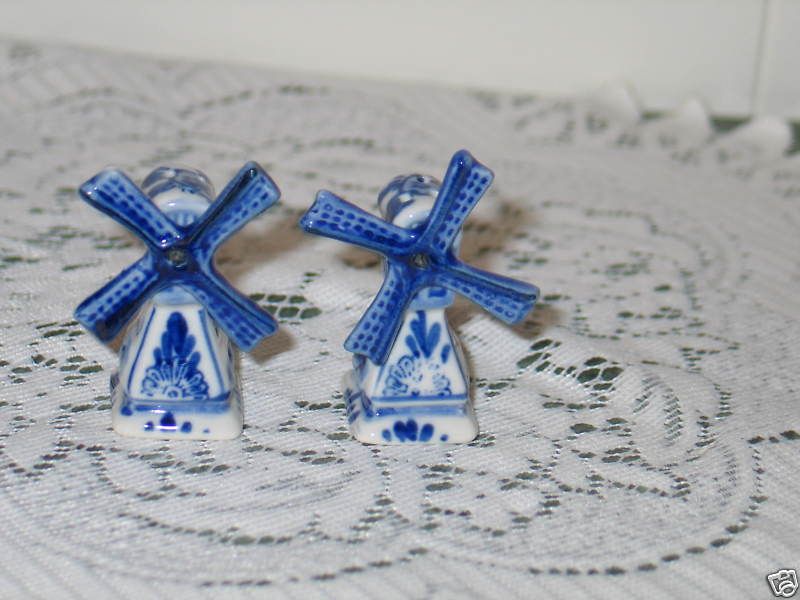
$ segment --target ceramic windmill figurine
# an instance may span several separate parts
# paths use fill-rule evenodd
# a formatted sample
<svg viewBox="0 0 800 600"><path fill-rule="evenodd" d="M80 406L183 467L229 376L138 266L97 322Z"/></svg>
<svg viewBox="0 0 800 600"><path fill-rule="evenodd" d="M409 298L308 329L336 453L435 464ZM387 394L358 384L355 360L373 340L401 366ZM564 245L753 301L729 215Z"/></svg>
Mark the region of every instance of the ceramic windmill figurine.
<svg viewBox="0 0 800 600"><path fill-rule="evenodd" d="M508 324L518 322L532 309L538 295L537 287L475 268L458 260L462 224L490 185L494 174L463 149L453 156L442 183L429 176L412 175L396 177L380 194L378 202L384 221L323 189L301 220L301 227L309 232L345 241L384 255L385 279L376 297L345 342L345 348L354 354L354 370L348 377L345 394L351 431L358 440L369 443L435 442L467 442L479 433L469 396L469 375L461 348L446 319L445 311L458 292Z"/></svg>
<svg viewBox="0 0 800 600"><path fill-rule="evenodd" d="M113 428L122 435L159 438L218 439L234 438L242 431L243 421L239 385L231 342L246 351L278 329L272 317L236 290L217 272L212 261L215 251L231 235L278 200L280 192L268 175L255 163L247 163L213 202L213 187L200 171L159 167L144 180L142 190L120 171L109 169L100 173L80 187L80 194L90 204L129 229L145 243L147 253L77 307L75 317L104 342L112 339L133 319L121 345L119 370L111 378Z"/></svg>

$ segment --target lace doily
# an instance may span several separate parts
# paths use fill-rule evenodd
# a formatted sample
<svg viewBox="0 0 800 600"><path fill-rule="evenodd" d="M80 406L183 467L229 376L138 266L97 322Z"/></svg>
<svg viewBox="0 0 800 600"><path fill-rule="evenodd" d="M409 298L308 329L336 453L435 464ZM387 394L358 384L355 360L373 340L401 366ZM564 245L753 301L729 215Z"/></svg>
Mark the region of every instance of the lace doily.
<svg viewBox="0 0 800 600"><path fill-rule="evenodd" d="M306 597L531 597L769 597L765 575L780 568L800 568L798 467L800 338L800 161L789 153L790 130L784 123L764 118L721 134L695 101L668 117L645 119L623 89L610 89L589 99L548 99L318 78L245 67L156 61L102 53L6 42L0 45L0 291L1 540L0 596L5 597ZM117 437L110 429L108 380L116 355L82 330L70 315L80 300L143 253L138 241L76 197L75 187L109 163L140 179L156 165L180 163L202 169L220 186L248 159L259 160L283 190L282 202L233 238L220 252L219 270L281 319L282 331L241 360L246 430L233 442L153 442ZM480 437L464 446L368 447L349 438L341 392L350 357L340 346L381 282L377 256L300 232L295 223L321 187L371 209L378 190L396 174L417 170L440 176L454 150L463 146L496 172L495 185L467 223L461 255L474 264L540 285L544 298L526 322L512 330L467 303L457 302L450 314L471 362Z"/></svg>

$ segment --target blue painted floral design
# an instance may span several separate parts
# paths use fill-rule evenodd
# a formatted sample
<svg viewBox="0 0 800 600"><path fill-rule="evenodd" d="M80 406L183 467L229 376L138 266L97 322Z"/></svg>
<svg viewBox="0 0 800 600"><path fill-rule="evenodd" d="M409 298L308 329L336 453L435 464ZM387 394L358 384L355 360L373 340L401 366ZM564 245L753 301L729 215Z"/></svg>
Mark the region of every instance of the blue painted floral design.
<svg viewBox="0 0 800 600"><path fill-rule="evenodd" d="M441 337L441 327L438 322L427 328L427 316L425 311L419 310L410 325L411 335L406 336L405 342L411 353L402 356L395 365L391 366L383 394L393 396L402 395L415 397L420 396L446 396L452 394L450 379L442 373L442 366L449 360L451 348L449 343L444 345L435 358L434 354Z"/></svg>
<svg viewBox="0 0 800 600"><path fill-rule="evenodd" d="M172 412L168 411L162 415L157 425L152 422L154 421L147 421L144 426L144 431L149 432L157 431L164 432L174 432L178 430L177 420ZM189 421L184 421L180 427L180 431L187 434L192 432L192 423ZM208 433L207 428L203 433Z"/></svg>
<svg viewBox="0 0 800 600"><path fill-rule="evenodd" d="M180 312L173 312L168 318L166 331L162 335L160 347L154 349L154 364L147 368L142 383L142 393L147 396L176 400L208 400L208 386L202 374L197 368L201 356L195 349L195 339L193 335L189 335L186 321Z"/></svg>
<svg viewBox="0 0 800 600"><path fill-rule="evenodd" d="M382 431L382 438L387 441L392 441L393 437L398 441L403 442L409 441L410 442L428 442L432 437L434 433L434 426L429 422L419 427L415 419L409 419L405 421L396 420L391 430L387 428Z"/></svg>

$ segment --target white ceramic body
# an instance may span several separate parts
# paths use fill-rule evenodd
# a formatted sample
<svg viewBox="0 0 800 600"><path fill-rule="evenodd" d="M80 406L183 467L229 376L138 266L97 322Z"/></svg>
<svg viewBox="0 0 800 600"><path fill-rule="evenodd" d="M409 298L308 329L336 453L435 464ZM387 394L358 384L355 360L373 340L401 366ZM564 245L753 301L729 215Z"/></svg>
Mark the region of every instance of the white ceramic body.
<svg viewBox="0 0 800 600"><path fill-rule="evenodd" d="M345 395L351 432L358 441L377 444L428 443L463 443L473 440L478 433L478 427L470 399L469 371L458 340L447 323L446 308L453 302L453 294L442 288L426 288L419 291L406 310L402 327L384 364L379 365L360 355L354 356L354 369L345 379ZM396 198L403 206L392 219L393 224L412 229L425 221L436 199L436 191L426 194L401 193ZM439 184L431 177L416 176L420 184L433 190ZM381 202L385 217L391 210L388 202ZM457 251L460 235L453 246Z"/></svg>
<svg viewBox="0 0 800 600"><path fill-rule="evenodd" d="M127 331L120 353L120 369L112 378L112 423L115 431L125 436L168 439L229 439L237 437L244 427L238 376L235 369L233 347L228 338L193 296L176 285L158 293L145 305ZM209 198L180 187L175 187L157 194L152 200L173 222L184 227L189 226L207 209ZM175 175L174 170L166 170L162 175L167 179ZM195 173L201 183L210 185L202 174Z"/></svg>
<svg viewBox="0 0 800 600"><path fill-rule="evenodd" d="M463 442L471 441L478 434L478 426L470 400L468 368L458 341L447 324L444 307L425 310L410 310L406 313L403 325L388 360L382 366L360 356L355 357L353 370L347 377L345 394L351 431L355 438L362 442L380 444ZM406 340L417 340L420 331L430 340L437 339L422 351L416 341L409 344Z"/></svg>
<svg viewBox="0 0 800 600"><path fill-rule="evenodd" d="M227 337L214 323L202 307L191 301L191 296L179 290L169 290L156 295L144 309L128 332L120 354L120 370L112 379L112 421L115 431L126 436L171 439L230 439L238 436L242 431L243 419L239 387L234 365L233 349ZM164 358L170 349L168 338L175 338L176 323L180 330L175 343L191 350L182 357L173 352L172 358Z"/></svg>

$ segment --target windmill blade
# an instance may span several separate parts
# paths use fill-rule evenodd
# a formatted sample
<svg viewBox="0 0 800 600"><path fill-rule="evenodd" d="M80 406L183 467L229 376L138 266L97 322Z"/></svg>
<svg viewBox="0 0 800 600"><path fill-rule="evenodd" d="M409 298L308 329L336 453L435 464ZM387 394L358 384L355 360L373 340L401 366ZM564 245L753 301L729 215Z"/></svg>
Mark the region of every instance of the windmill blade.
<svg viewBox="0 0 800 600"><path fill-rule="evenodd" d="M279 324L265 311L231 287L229 283L215 271L208 275L183 280L178 284L194 296L209 312L211 316L239 348L248 351L257 345L262 339L271 335L277 330Z"/></svg>
<svg viewBox="0 0 800 600"><path fill-rule="evenodd" d="M429 248L441 252L447 249L461 230L463 222L491 184L494 176L491 170L480 163L466 150L460 150L452 158L435 203L428 217L422 244Z"/></svg>
<svg viewBox="0 0 800 600"><path fill-rule="evenodd" d="M242 168L201 216L189 235L189 243L207 258L227 239L242 227L251 219L273 205L281 195L277 186L262 168L257 163L250 161Z"/></svg>
<svg viewBox="0 0 800 600"><path fill-rule="evenodd" d="M433 279L435 283L462 295L474 302L502 321L512 324L521 321L533 307L539 295L538 287L524 282L490 273L462 263L458 263L453 266L436 273Z"/></svg>
<svg viewBox="0 0 800 600"><path fill-rule="evenodd" d="M177 226L122 172L114 169L108 169L101 172L81 186L79 192L89 204L108 215L141 238L151 247L162 248L170 245L182 236Z"/></svg>
<svg viewBox="0 0 800 600"><path fill-rule="evenodd" d="M75 318L102 341L112 340L136 313L144 302L162 287L161 276L154 267L152 256L148 253L79 305L75 312Z"/></svg>
<svg viewBox="0 0 800 600"><path fill-rule="evenodd" d="M390 224L378 217L367 212L326 190L320 190L317 195L315 201L300 221L300 225L305 231L348 242L385 255L401 254L411 249L418 237L415 232Z"/></svg>
<svg viewBox="0 0 800 600"><path fill-rule="evenodd" d="M387 263L386 277L377 295L345 342L344 347L348 351L366 356L376 364L383 364L386 360L396 337L401 327L405 310L408 305L415 290L412 283L413 278L405 264L392 261Z"/></svg>

